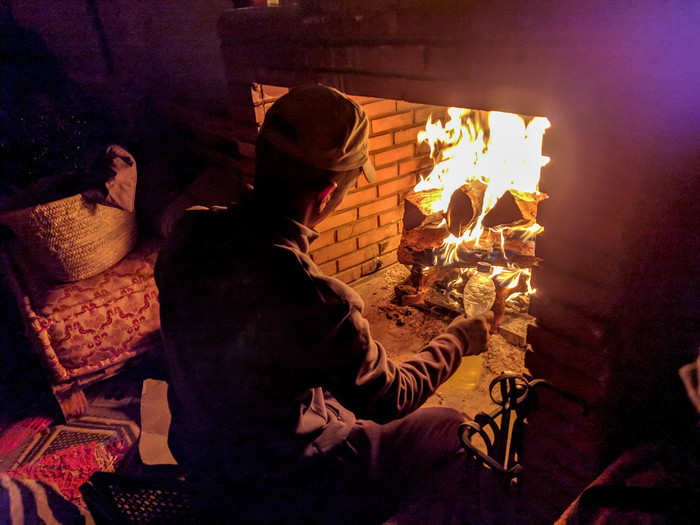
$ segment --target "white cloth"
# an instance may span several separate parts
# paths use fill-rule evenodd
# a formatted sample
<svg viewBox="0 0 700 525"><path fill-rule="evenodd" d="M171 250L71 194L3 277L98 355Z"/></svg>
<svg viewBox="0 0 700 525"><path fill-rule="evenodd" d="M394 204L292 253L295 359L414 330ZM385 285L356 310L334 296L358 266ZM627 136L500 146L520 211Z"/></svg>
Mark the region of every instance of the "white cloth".
<svg viewBox="0 0 700 525"><path fill-rule="evenodd" d="M162 380L146 379L143 384L140 411L142 428L139 443L139 452L142 462L147 465L176 465L177 461L172 455L168 446L168 436L171 419L171 414L167 398L168 384Z"/></svg>

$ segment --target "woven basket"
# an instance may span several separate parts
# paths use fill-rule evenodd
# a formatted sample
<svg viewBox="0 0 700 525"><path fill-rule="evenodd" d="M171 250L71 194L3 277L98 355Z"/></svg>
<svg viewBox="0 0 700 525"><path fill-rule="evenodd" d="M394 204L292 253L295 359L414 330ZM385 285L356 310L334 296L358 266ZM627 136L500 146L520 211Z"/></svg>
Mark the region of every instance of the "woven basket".
<svg viewBox="0 0 700 525"><path fill-rule="evenodd" d="M94 276L115 264L130 252L135 246L138 236L135 214L118 208L97 203L88 202L80 193L63 199L18 210L0 212L0 222L10 228L19 240L23 248L36 264L40 266L49 279L60 282L71 282Z"/></svg>

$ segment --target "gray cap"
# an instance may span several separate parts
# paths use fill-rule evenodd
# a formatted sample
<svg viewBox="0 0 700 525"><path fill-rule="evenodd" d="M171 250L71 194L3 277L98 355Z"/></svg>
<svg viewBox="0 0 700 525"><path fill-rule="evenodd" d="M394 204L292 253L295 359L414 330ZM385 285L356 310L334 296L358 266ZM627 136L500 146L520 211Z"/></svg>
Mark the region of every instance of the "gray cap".
<svg viewBox="0 0 700 525"><path fill-rule="evenodd" d="M344 171L361 167L369 182L375 181L375 171L368 154L369 121L362 107L338 90L321 84L312 84L294 88L275 102L267 112L259 135L281 152L305 164L321 169L332 171Z"/></svg>

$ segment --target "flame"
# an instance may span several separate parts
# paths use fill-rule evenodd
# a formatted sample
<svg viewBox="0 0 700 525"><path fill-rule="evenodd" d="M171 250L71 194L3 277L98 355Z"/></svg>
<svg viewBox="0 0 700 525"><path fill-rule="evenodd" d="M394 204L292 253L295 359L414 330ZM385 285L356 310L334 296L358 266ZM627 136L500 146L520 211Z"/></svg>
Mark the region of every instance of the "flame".
<svg viewBox="0 0 700 525"><path fill-rule="evenodd" d="M516 288L524 289L524 291L515 291L509 294L506 298L507 303L522 295L528 296L533 294L537 291L532 287L531 282L532 273L530 268L520 268L515 265L504 266L492 265L489 277L495 281L500 287L512 290ZM476 272L476 268L461 268L457 276L447 284L450 289L462 287L468 279L472 275Z"/></svg>
<svg viewBox="0 0 700 525"><path fill-rule="evenodd" d="M512 289L518 287L521 283L522 278L526 289L524 292L516 291L512 293L506 298L506 302L511 301L521 295L532 295L537 291L532 287L531 282L532 273L530 268L518 268L516 264L507 267L493 266L490 277L496 281L501 288Z"/></svg>
<svg viewBox="0 0 700 525"><path fill-rule="evenodd" d="M435 123L430 115L425 129L417 135L418 143L427 142L434 162L431 172L415 186L414 191L442 190L441 197L431 205L431 213L446 212L453 192L467 182L478 181L486 185L482 207L460 238L450 234L445 240L438 258L444 264L452 264L459 258L458 247L465 246L472 250L488 247L487 239L496 239L502 256L506 260L505 237L517 233L522 241L531 240L544 229L535 222L524 224L500 226L488 229L483 226L484 217L508 190L534 198L541 194L539 190L540 170L551 160L541 154L544 133L551 125L546 117L532 117L527 124L524 118L516 114L493 111L487 113L461 108L451 107L447 110L448 120L444 123L438 119ZM512 264L507 267L493 266L492 277L498 276L499 285L514 289L524 279L527 295L535 292L531 285L531 271ZM513 299L524 292L514 292L507 300Z"/></svg>

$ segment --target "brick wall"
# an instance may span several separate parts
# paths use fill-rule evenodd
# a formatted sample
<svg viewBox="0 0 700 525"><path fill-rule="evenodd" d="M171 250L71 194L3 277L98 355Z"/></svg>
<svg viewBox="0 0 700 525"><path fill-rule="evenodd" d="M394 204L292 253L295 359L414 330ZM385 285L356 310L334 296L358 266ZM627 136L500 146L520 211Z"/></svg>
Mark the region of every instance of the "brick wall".
<svg viewBox="0 0 700 525"><path fill-rule="evenodd" d="M401 221L403 210L402 197L417 183L419 174L424 174L431 166L427 146L417 146L416 141L417 133L424 128L429 115L439 113L443 108L388 99L354 96L354 100L362 105L370 121L369 151L376 170L376 182L370 183L362 176L335 211L317 226L320 236L312 245L311 256L326 274L335 276L347 282L351 282L396 262L396 254L401 234ZM260 126L266 111L275 100L288 91L287 88L253 83L251 91L256 122ZM243 149L250 153L253 145L249 143Z"/></svg>

